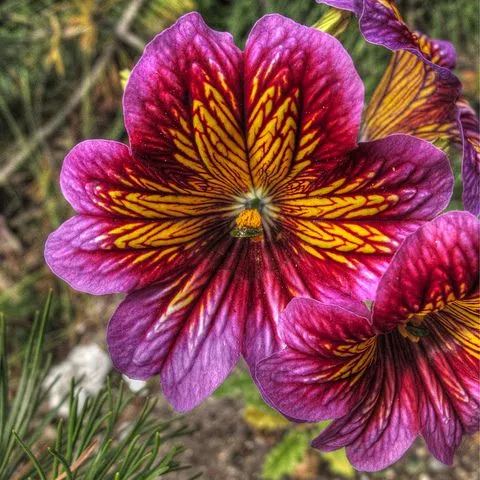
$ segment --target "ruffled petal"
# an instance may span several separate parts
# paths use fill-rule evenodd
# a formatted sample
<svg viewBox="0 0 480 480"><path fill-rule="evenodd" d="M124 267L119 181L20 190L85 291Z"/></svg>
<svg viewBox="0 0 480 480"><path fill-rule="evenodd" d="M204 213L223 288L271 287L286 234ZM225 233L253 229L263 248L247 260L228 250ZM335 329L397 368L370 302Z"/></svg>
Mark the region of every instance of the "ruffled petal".
<svg viewBox="0 0 480 480"><path fill-rule="evenodd" d="M195 265L204 245L215 246L222 234L215 235L206 234L210 227L215 231L216 224L207 218L151 221L145 220L119 219L86 215L78 215L67 221L49 236L45 248L45 259L52 271L75 289L93 294L101 294L127 292L150 284L160 278L164 279L175 278L188 265Z"/></svg>
<svg viewBox="0 0 480 480"><path fill-rule="evenodd" d="M420 426L418 409L419 407L418 384L411 368L412 356L408 345L401 345L405 340L396 334L385 337L379 337L377 344L377 361L370 375L370 380L366 387L367 395L344 416L332 422L311 444L316 448L328 451L346 447L347 456L354 467L362 471L375 471L384 469L399 459L411 445L418 434Z"/></svg>
<svg viewBox="0 0 480 480"><path fill-rule="evenodd" d="M436 458L446 464L451 464L456 449L460 444L464 434L473 434L480 429L480 387L479 380L480 340L480 301L478 297L463 303L463 321L459 321L459 317L462 313L462 303L458 303L452 308L448 308L426 319L424 325L429 333L421 339L416 348L415 368L421 381L423 393L421 408L421 432L429 449ZM470 312L465 316L465 304L467 304Z"/></svg>
<svg viewBox="0 0 480 480"><path fill-rule="evenodd" d="M394 0L317 0L317 3L323 3L335 8L349 10L359 17L361 31L366 40L372 43L381 45L391 50L408 50L423 57L427 60L450 69L455 65L456 58L455 51L450 43L442 40L434 40L435 46L427 42L425 37L411 31L403 20Z"/></svg>
<svg viewBox="0 0 480 480"><path fill-rule="evenodd" d="M462 168L463 190L463 202L465 209L477 216L480 214L480 126L477 114L465 99L460 99L457 103L459 111L463 142L463 159Z"/></svg>
<svg viewBox="0 0 480 480"><path fill-rule="evenodd" d="M244 321L249 305L245 300L248 296L248 281L241 273L245 268L247 243L236 242L232 239L203 254L200 263L173 282L160 282L142 290L129 294L114 314L108 327L107 340L111 357L116 368L130 377L144 379L159 373L164 394L177 410L184 411L193 408L208 396L225 378L236 363L241 352Z"/></svg>
<svg viewBox="0 0 480 480"><path fill-rule="evenodd" d="M480 270L478 254L480 247L480 224L474 216L465 212L451 212L438 217L422 227L415 233L406 239L396 254L380 282L373 310L373 322L379 331L390 331L414 315L423 315L443 309L446 305L459 300L471 298L478 290L478 283Z"/></svg>
<svg viewBox="0 0 480 480"><path fill-rule="evenodd" d="M429 141L434 141L440 138L449 138L458 136L456 100L460 90L459 81L452 75L446 74L409 51L397 51L393 55L385 73L374 93L366 111L363 133L363 138L371 140L384 137L393 133L401 133L410 134Z"/></svg>
<svg viewBox="0 0 480 480"><path fill-rule="evenodd" d="M286 345L284 349L260 362L256 369L256 379L265 397L274 407L287 416L302 421L317 421L329 418L342 416L361 400L364 393L364 383L363 374L375 358L375 337L368 320L340 307L327 305L309 299L293 299L281 316L280 330Z"/></svg>
<svg viewBox="0 0 480 480"><path fill-rule="evenodd" d="M312 28L305 27L279 15L267 15L258 21L249 35L245 50L245 92L247 135L250 168L255 189L265 195L271 195L311 165L318 162L325 171L356 145L363 102L363 85L348 54L337 40L329 35Z"/></svg>
<svg viewBox="0 0 480 480"><path fill-rule="evenodd" d="M452 71L456 63L456 54L453 45L446 41L429 38L408 28L392 0L316 0L337 8L353 11L359 18L360 28L366 40L372 43L382 45L394 51L392 60L370 102L366 114L364 138L373 139L392 133L408 133L430 141L440 138L449 139L462 146L463 152L462 176L464 185L463 200L466 209L476 215L480 215L480 145L478 116L463 98L459 98L462 86Z"/></svg>
<svg viewBox="0 0 480 480"><path fill-rule="evenodd" d="M326 286L341 288L354 297L373 299L379 277L385 269L391 256L406 236L412 233L424 222L432 218L447 205L452 192L453 178L446 155L428 143L409 136L396 135L378 141L362 144L329 177L312 179L309 185L283 193L277 200L279 210L278 215L285 230L284 235L297 255L303 258L311 256L311 260L303 260L304 264L314 263L322 272L321 283Z"/></svg>
<svg viewBox="0 0 480 480"><path fill-rule="evenodd" d="M213 245L228 232L229 206L206 192L192 192L168 185L158 172L143 165L131 157L128 147L117 142L93 140L80 143L66 156L61 174L61 184L64 195L79 215L71 219L50 235L46 243L45 256L47 263L54 272L76 289L95 294L126 292L143 287L161 278L166 279L182 270L184 265L197 263L199 249Z"/></svg>
<svg viewBox="0 0 480 480"><path fill-rule="evenodd" d="M211 31L198 13L190 13L180 18L173 26L159 34L147 47L131 74L125 91L124 102L125 123L134 155L154 164L172 181L220 195L237 195L248 191L251 184L244 140L242 90L243 80L242 53L235 45L230 34Z"/></svg>

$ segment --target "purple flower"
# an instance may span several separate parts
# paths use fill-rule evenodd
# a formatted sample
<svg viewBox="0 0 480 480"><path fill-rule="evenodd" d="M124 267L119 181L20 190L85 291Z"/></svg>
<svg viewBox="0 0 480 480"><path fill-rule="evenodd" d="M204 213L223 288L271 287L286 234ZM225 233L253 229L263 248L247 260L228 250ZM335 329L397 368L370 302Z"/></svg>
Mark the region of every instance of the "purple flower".
<svg viewBox="0 0 480 480"><path fill-rule="evenodd" d="M474 216L466 212L450 212L423 226L405 240L380 281L371 315L361 303L341 307L308 299L293 299L281 316L280 328L286 345L284 349L264 360L257 366L256 377L267 400L282 413L297 420L312 421L335 419L313 442L314 447L324 450L332 450L345 446L351 463L360 470L374 471L385 468L401 457L419 434L423 436L431 453L442 462L450 464L463 435L479 431L480 411L479 361L480 357L480 303L479 276L480 224Z"/></svg>
<svg viewBox="0 0 480 480"><path fill-rule="evenodd" d="M461 146L463 154L462 172L463 182L463 201L466 209L476 215L480 214L480 129L478 117L465 99L460 96L461 90L460 82L452 72L456 62L456 53L452 44L446 41L433 39L409 29L392 0L316 0L336 8L348 10L356 14L359 18L360 30L367 41L386 47L394 52L392 59L367 109L363 138L370 140L392 133L406 133L431 141L439 139L449 139Z"/></svg>
<svg viewBox="0 0 480 480"><path fill-rule="evenodd" d="M255 25L242 52L234 44L230 35L210 30L197 13L183 16L174 26L158 35L147 47L131 75L124 95L124 113L130 146L97 139L80 143L66 156L61 175L62 191L77 213L48 238L45 255L50 268L74 288L91 294L128 293L109 323L107 340L114 365L131 378L144 379L159 373L165 395L179 411L195 407L220 384L243 354L251 368L281 345L277 330L278 314L295 295L323 298L335 287L352 296L372 298L378 280L401 241L444 208L450 197L453 179L445 154L425 141L402 135L356 145L363 102L363 86L348 54L335 38L277 15L266 16Z"/></svg>

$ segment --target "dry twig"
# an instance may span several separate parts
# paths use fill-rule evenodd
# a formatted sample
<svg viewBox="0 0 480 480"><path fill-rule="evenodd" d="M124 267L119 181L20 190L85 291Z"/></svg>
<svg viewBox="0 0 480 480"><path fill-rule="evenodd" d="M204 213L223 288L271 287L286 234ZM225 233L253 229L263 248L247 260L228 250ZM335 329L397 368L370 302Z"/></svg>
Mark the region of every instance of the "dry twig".
<svg viewBox="0 0 480 480"><path fill-rule="evenodd" d="M110 44L107 45L104 51L94 65L88 76L83 79L68 101L63 108L59 110L57 114L39 129L35 133L27 144L21 148L19 152L14 155L8 160L5 157L0 163L5 165L0 170L0 185L5 184L12 173L22 164L41 142L45 140L57 130L63 123L67 117L80 103L84 97L98 80L111 60L119 40L123 40L127 43L132 44L132 36L129 32L129 28L145 0L132 0L121 17L115 29L115 37ZM138 47L138 40L135 36L134 46Z"/></svg>
<svg viewBox="0 0 480 480"><path fill-rule="evenodd" d="M91 455L95 452L98 446L97 441L94 441L72 464L70 467L72 473L79 469L85 461L89 459ZM57 480L65 480L67 477L67 473L62 473L54 479Z"/></svg>

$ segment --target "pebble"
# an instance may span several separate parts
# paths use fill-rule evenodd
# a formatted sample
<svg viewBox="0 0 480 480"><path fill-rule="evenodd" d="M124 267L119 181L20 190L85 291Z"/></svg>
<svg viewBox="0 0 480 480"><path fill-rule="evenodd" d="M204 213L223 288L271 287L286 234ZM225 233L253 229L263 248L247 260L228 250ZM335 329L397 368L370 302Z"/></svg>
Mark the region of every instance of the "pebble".
<svg viewBox="0 0 480 480"><path fill-rule="evenodd" d="M76 378L76 388L78 399L78 409L81 410L88 396L96 395L104 385L106 377L112 366L110 359L107 353L94 343L74 347L64 361L52 367L44 381L44 389L51 387L48 393L48 402L51 409L55 409L61 405L58 411L59 415L64 417L68 417L68 403L64 401L70 390L72 378Z"/></svg>

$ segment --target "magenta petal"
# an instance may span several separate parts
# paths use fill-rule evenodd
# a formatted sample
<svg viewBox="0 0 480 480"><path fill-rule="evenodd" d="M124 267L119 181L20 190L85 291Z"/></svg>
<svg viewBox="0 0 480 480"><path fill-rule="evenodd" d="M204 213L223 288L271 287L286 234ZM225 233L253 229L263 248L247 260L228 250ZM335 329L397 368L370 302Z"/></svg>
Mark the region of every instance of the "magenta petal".
<svg viewBox="0 0 480 480"><path fill-rule="evenodd" d="M166 284L158 283L137 292L129 294L113 316L108 327L107 340L111 356L116 368L133 378L147 378L159 372L164 393L176 410L185 411L195 407L223 381L238 360L242 345L243 323L248 305L245 301L248 286L244 277L235 275L236 268L241 268L245 257L244 244L227 242L205 255L199 265L173 282Z"/></svg>
<svg viewBox="0 0 480 480"><path fill-rule="evenodd" d="M317 3L325 4L335 8L340 9L351 11L357 15L361 14L363 7L363 0L317 0Z"/></svg>
<svg viewBox="0 0 480 480"><path fill-rule="evenodd" d="M268 402L285 415L303 421L313 421L342 416L361 400L364 393L364 379L359 378L374 356L375 347L372 330L368 320L340 307L327 305L308 299L293 299L281 315L280 328L286 347L281 351L272 355L259 363L256 369L256 380ZM367 342L364 347L359 347L363 342Z"/></svg>
<svg viewBox="0 0 480 480"><path fill-rule="evenodd" d="M262 242L251 242L248 251L247 271L237 273L246 277L250 284L249 294L247 298L248 307L246 313L243 349L242 353L252 372L252 374L258 361L278 350L281 344L277 326L279 315L292 297L284 272L280 270L271 251L272 245L267 241Z"/></svg>
<svg viewBox="0 0 480 480"><path fill-rule="evenodd" d="M480 129L479 120L477 114L464 98L457 103L459 110L459 120L463 141L463 159L462 168L463 190L463 201L465 209L477 216L480 214Z"/></svg>
<svg viewBox="0 0 480 480"><path fill-rule="evenodd" d="M334 450L345 446L348 458L355 468L362 471L376 471L384 469L399 459L412 444L419 432L418 407L418 384L409 365L410 360L407 349L401 349L402 338L398 336L394 338L379 337L378 348L378 361L370 376L370 383L366 385L367 395L343 417L332 422L311 444L316 448L327 451Z"/></svg>
<svg viewBox="0 0 480 480"><path fill-rule="evenodd" d="M417 356L415 360L415 366L421 380L423 395L420 414L421 422L421 433L424 438L431 453L438 459L447 465L451 465L455 451L460 444L464 433L472 434L480 430L480 399L479 368L478 360L467 354L465 350L449 342L448 349L444 343L450 332L442 331L438 325L435 333L422 340L424 348L421 352L417 350Z"/></svg>
<svg viewBox="0 0 480 480"><path fill-rule="evenodd" d="M66 157L61 171L61 187L66 198L80 215L70 219L49 236L45 249L45 258L52 271L76 289L94 294L126 292L148 285L160 278L164 281L187 265L191 266L198 258L196 247L206 241L212 245L221 234L218 219L210 212L223 206L210 197L181 190L165 182L158 170L149 169L132 157L127 146L117 142L98 140L84 141L72 149Z"/></svg>
<svg viewBox="0 0 480 480"><path fill-rule="evenodd" d="M453 185L453 176L446 155L428 142L406 135L393 135L377 141L362 143L326 177L318 174L319 182L310 182L305 188L309 194L299 198L294 192L281 198L279 202L284 229L282 233L285 243L272 250L277 258L278 268L288 283L291 279L295 283L294 296L306 296L322 300L324 293L319 296L319 290L338 289L348 293L354 298L373 299L379 279L387 267L392 255L406 237L445 208L450 198ZM327 184L331 186L327 194L321 193ZM305 279L306 289L297 278Z"/></svg>
<svg viewBox="0 0 480 480"><path fill-rule="evenodd" d="M93 294L101 294L127 292L146 286L160 279L164 282L177 277L187 269L191 269L198 261L198 246L204 242L214 245L218 240L219 236L218 232L208 232L208 226L215 222L203 217L195 219L178 220L160 219L156 220L86 215L77 215L63 224L48 237L45 248L45 259L52 271L75 289ZM197 241L188 243L182 240L193 231L197 231ZM132 246L124 238L133 237L133 241L138 241L138 245ZM173 225L177 229L178 237L173 237L172 233Z"/></svg>
<svg viewBox="0 0 480 480"><path fill-rule="evenodd" d="M66 156L61 170L60 181L62 192L64 196L77 213L93 215L111 216L117 213L112 208L113 204L110 192L116 190L127 192L134 186L140 191L142 190L141 182L146 177L153 181L160 182L160 179L133 159L128 146L118 142L105 140L87 140L76 145ZM147 190L144 185L143 190Z"/></svg>
<svg viewBox="0 0 480 480"><path fill-rule="evenodd" d="M373 321L377 329L384 332L392 330L411 315L427 309L433 309L438 301L448 302L447 298L452 294L457 298L467 297L477 291L480 268L478 254L480 247L480 224L474 216L466 212L449 212L435 219L422 227L404 241L381 280L373 310Z"/></svg>
<svg viewBox="0 0 480 480"><path fill-rule="evenodd" d="M286 172L299 168L297 164L314 161L321 164L324 171L330 162L334 164L356 145L364 99L364 87L351 58L338 40L323 32L301 25L280 15L272 14L259 19L248 36L244 53L245 69L245 103L247 122L247 144L250 154L250 163L255 183L271 191ZM296 136L298 144L293 149L292 140L285 143L284 150L276 155L280 158L265 161L270 149L279 149L278 144L282 145L282 139Z"/></svg>
<svg viewBox="0 0 480 480"><path fill-rule="evenodd" d="M72 218L63 224L48 237L45 248L45 258L48 265L54 273L68 283L71 287L81 291L97 295L110 293L127 292L143 284L148 284L155 275L155 270L147 271L140 269L134 262L135 258L141 255L145 251L103 250L99 247L97 239L105 234L105 232L115 227L115 220L107 218L79 215Z"/></svg>
<svg viewBox="0 0 480 480"><path fill-rule="evenodd" d="M390 219L406 218L410 221L415 219L424 220L431 219L448 205L453 189L453 175L446 154L430 143L408 135L395 134L380 140L360 144L357 150L352 152L352 171L348 173L353 178L369 169L368 162L376 166L375 175L364 190L366 194L376 189L378 183L388 189L391 194L398 196L398 201L393 206L378 213L375 218Z"/></svg>
<svg viewBox="0 0 480 480"><path fill-rule="evenodd" d="M396 7L394 0L317 0L318 3L326 4L335 8L349 10L359 17L359 22L361 31L366 40L371 43L381 45L393 51L406 50L417 55L428 63L436 66L438 71L447 76L455 77L449 70L455 66L456 60L455 49L451 43L443 40L433 40L436 46L436 53L441 59L434 64L431 61L431 52L427 49L423 49L417 33L413 33L403 21Z"/></svg>
<svg viewBox="0 0 480 480"><path fill-rule="evenodd" d="M292 298L300 296L317 299L340 306L356 313L361 316L367 316L366 307L346 294L338 291L338 284L333 289L334 279L327 283L325 278L327 267L324 261L306 253L300 255L301 249L296 246L296 239L285 235L275 243L267 240L251 243L248 250L247 271L237 271L237 275L244 275L250 284L247 315L245 323L243 354L253 374L256 364L261 360L279 350L282 343L279 334L277 325L280 314ZM345 281L344 291L349 291L354 279L346 279L345 268L342 272L338 271L338 282Z"/></svg>
<svg viewBox="0 0 480 480"><path fill-rule="evenodd" d="M125 123L134 155L150 163L160 166L164 175L171 180L222 195L226 192L239 195L248 190L248 167L244 149L242 125L243 120L242 89L242 53L235 45L230 34L217 32L209 28L198 13L193 12L182 17L171 27L157 35L148 45L131 74L125 90L124 103ZM225 168L227 161L230 168Z"/></svg>
<svg viewBox="0 0 480 480"><path fill-rule="evenodd" d="M480 224L474 216L466 212L451 212L438 217L407 238L398 251L380 282L373 310L374 325L379 331L387 332L421 312L424 316L423 325L429 333L409 348L413 353L411 365L420 386L420 432L424 437L430 451L442 462L451 464L455 450L459 446L463 433L473 433L479 429L480 411L480 396L478 378L478 340L479 328L471 313L466 314L455 300L473 302L478 295L480 268L478 256L480 249Z"/></svg>
<svg viewBox="0 0 480 480"><path fill-rule="evenodd" d="M466 142L464 146L464 153L462 166L463 192L463 203L466 210L467 210L475 215L480 215L480 174L478 162L479 154L470 143Z"/></svg>

